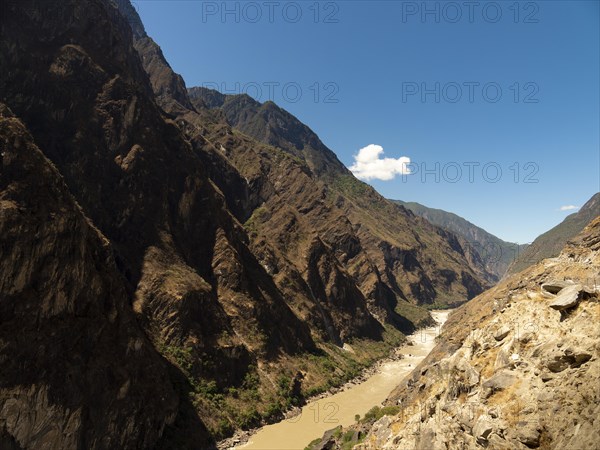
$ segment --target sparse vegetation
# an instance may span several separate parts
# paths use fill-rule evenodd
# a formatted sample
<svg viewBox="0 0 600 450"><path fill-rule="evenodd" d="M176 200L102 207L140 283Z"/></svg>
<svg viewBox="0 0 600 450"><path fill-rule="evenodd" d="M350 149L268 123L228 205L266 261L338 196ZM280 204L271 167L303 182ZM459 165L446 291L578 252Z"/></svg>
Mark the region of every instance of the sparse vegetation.
<svg viewBox="0 0 600 450"><path fill-rule="evenodd" d="M374 422L380 419L386 415L393 416L398 414L402 409L398 406L387 406L383 407L375 406L369 410L361 421L361 423L365 423Z"/></svg>
<svg viewBox="0 0 600 450"><path fill-rule="evenodd" d="M332 344L320 343L321 351L314 353L305 353L279 362L279 370L275 373L263 373L254 365L250 365L240 385L220 388L216 380L205 378L194 373L196 369L212 362L210 355L205 354L200 358L203 363L194 367L194 349L189 345L160 345L160 351L183 371L189 383L189 395L195 407L202 411L210 411L211 420L206 421L211 432L218 439L228 436L233 430L254 428L264 423L281 419L286 411L295 406L300 406L303 400L342 385L358 376L363 369L389 354L390 350L400 345L405 339L404 335L392 327L387 327L383 335L384 339L380 341L356 339L350 343L355 353L345 351ZM301 386L302 397L295 396L292 389L294 375L300 369L305 377ZM275 385L265 380L268 375Z"/></svg>
<svg viewBox="0 0 600 450"><path fill-rule="evenodd" d="M339 175L333 180L332 187L344 194L348 195L352 197L363 195L369 192L372 188L365 183L359 180L351 175Z"/></svg>
<svg viewBox="0 0 600 450"><path fill-rule="evenodd" d="M422 307L417 306L412 304L405 301L399 301L394 309L396 313L404 317L410 321L418 327L429 325L432 323L431 319L427 311Z"/></svg>
<svg viewBox="0 0 600 450"><path fill-rule="evenodd" d="M251 216L244 224L244 226L248 232L252 234L256 234L259 228L259 224L266 220L269 213L268 209L264 206L260 206L254 210Z"/></svg>
<svg viewBox="0 0 600 450"><path fill-rule="evenodd" d="M321 438L316 438L307 445L304 450L312 450L314 446L316 446L321 440Z"/></svg>

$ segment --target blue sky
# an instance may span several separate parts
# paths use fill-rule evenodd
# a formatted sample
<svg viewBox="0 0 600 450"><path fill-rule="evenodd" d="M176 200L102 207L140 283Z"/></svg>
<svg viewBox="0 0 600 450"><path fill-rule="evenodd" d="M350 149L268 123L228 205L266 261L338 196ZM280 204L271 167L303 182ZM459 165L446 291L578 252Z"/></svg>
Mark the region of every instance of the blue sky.
<svg viewBox="0 0 600 450"><path fill-rule="evenodd" d="M399 175L387 181L372 178L367 181L386 197L418 202L457 213L503 239L524 244L563 220L572 210L561 211L561 206L580 206L600 188L599 1L572 2L548 1L530 2L426 2L426 12L422 2L374 2L352 1L330 2L226 2L137 0L133 2L150 34L160 46L175 71L182 74L188 86L203 85L231 92L246 92L262 101L273 100L311 127L349 168L360 149L374 144L382 147L384 153L371 152L365 160L366 175L391 176L398 157L410 157L410 175ZM377 162L382 156L391 160Z"/></svg>

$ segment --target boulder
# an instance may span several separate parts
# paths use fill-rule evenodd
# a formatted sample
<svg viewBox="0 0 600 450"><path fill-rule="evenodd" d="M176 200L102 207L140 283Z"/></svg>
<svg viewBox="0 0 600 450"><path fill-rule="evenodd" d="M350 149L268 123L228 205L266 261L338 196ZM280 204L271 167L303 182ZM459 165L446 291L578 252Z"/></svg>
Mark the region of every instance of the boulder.
<svg viewBox="0 0 600 450"><path fill-rule="evenodd" d="M545 372L543 372L540 376L541 380L545 383L554 379L554 377L551 373Z"/></svg>
<svg viewBox="0 0 600 450"><path fill-rule="evenodd" d="M501 437L497 434L494 433L489 436L488 441L488 448L491 448L495 450L513 450L514 446Z"/></svg>
<svg viewBox="0 0 600 450"><path fill-rule="evenodd" d="M585 350L575 347L570 347L564 348L564 355L568 360L572 368L576 368L580 366L588 361L592 358L592 354Z"/></svg>
<svg viewBox="0 0 600 450"><path fill-rule="evenodd" d="M335 448L336 441L335 434L340 432L343 427L339 426L325 432L320 442L313 446L311 450L329 450Z"/></svg>
<svg viewBox="0 0 600 450"><path fill-rule="evenodd" d="M482 384L484 388L489 388L495 391L505 389L510 386L514 383L516 378L514 374L506 370L503 370L498 372Z"/></svg>
<svg viewBox="0 0 600 450"><path fill-rule="evenodd" d="M521 421L517 423L516 430L516 439L520 442L528 447L533 448L538 447L540 442L540 430L538 424L534 422Z"/></svg>
<svg viewBox="0 0 600 450"><path fill-rule="evenodd" d="M473 435L476 439L479 444L485 444L487 441L494 428L492 422L488 420L483 416L478 419L473 428Z"/></svg>
<svg viewBox="0 0 600 450"><path fill-rule="evenodd" d="M512 365L513 363L511 356L514 352L514 337L510 340L505 342L502 346L496 357L494 365L494 370L497 371L501 370L506 367Z"/></svg>
<svg viewBox="0 0 600 450"><path fill-rule="evenodd" d="M436 435L435 430L428 426L419 433L415 448L415 450L431 450L434 446Z"/></svg>
<svg viewBox="0 0 600 450"><path fill-rule="evenodd" d="M520 343L525 344L529 343L535 336L535 334L531 331L524 331L518 338L518 339Z"/></svg>
<svg viewBox="0 0 600 450"><path fill-rule="evenodd" d="M509 334L511 329L506 325L502 327L494 334L494 338L496 341L500 341L502 340Z"/></svg>
<svg viewBox="0 0 600 450"><path fill-rule="evenodd" d="M455 363L455 368L460 372L461 378L469 388L476 386L479 382L480 377L479 373L469 362L466 358L463 357L458 359Z"/></svg>
<svg viewBox="0 0 600 450"><path fill-rule="evenodd" d="M576 306L579 300L580 293L581 289L581 285L571 285L561 290L560 292L554 300L549 306L554 309L560 311L569 309Z"/></svg>
<svg viewBox="0 0 600 450"><path fill-rule="evenodd" d="M548 293L554 295L558 294L563 288L569 287L575 284L572 280L566 280L564 281L553 281L544 283L541 285L542 293Z"/></svg>
<svg viewBox="0 0 600 450"><path fill-rule="evenodd" d="M565 358L563 353L563 355L555 355L551 360L547 362L547 367L551 372L556 373L562 372L564 370L569 367L569 361Z"/></svg>
<svg viewBox="0 0 600 450"><path fill-rule="evenodd" d="M592 358L592 354L585 350L571 346L566 348L561 352L555 352L547 363L546 366L551 372L558 373L570 367L575 369L588 361Z"/></svg>

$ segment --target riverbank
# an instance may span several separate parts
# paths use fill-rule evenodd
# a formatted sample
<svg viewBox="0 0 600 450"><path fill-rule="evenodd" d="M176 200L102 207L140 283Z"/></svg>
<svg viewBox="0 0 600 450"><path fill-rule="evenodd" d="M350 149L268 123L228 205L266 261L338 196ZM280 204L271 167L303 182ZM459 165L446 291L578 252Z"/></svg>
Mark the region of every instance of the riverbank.
<svg viewBox="0 0 600 450"><path fill-rule="evenodd" d="M373 364L362 369L360 374L338 387L332 387L325 391L310 397L306 399L306 406L317 401L348 390L366 381L371 377L381 371L383 366L388 363L398 361L405 357L401 350L414 344L410 340L406 344L393 350L390 355L379 360ZM236 448L243 448L244 444L248 443L251 437L267 426L275 425L287 420L291 420L303 413L301 407L295 407L285 412L282 421L249 430L242 430L237 432L231 437L217 443L217 450L232 450Z"/></svg>
<svg viewBox="0 0 600 450"><path fill-rule="evenodd" d="M289 411L284 420L253 430L239 432L232 437L218 443L218 449L256 450L260 449L289 450L301 449L317 436L338 425L346 426L354 422L355 414L363 415L371 408L381 403L405 376L427 355L434 345L434 340L451 310L442 311L432 311L432 315L437 322L436 326L420 330L407 337L408 342L395 350L389 357L380 360L373 365L364 369L359 376L338 388L333 388L309 399L304 407Z"/></svg>

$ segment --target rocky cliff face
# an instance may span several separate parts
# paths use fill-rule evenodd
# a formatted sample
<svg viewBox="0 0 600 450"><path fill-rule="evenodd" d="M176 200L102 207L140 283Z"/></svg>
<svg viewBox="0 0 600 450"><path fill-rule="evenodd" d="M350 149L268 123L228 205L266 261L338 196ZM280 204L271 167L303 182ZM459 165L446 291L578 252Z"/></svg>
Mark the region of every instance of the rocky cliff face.
<svg viewBox="0 0 600 450"><path fill-rule="evenodd" d="M566 217L564 221L559 224L555 227L539 236L522 252L518 256L508 269L509 274L516 273L539 262L544 259L557 256L565 244L583 230L586 225L600 215L600 193L597 193L582 206L580 210Z"/></svg>
<svg viewBox="0 0 600 450"><path fill-rule="evenodd" d="M594 221L555 258L548 259L527 270L509 278L452 313L439 338L439 343L430 356L396 389L387 402L390 414L371 424L355 450L412 448L423 449L468 448L522 449L531 448L595 448L600 437L600 297L600 218ZM337 448L332 441L330 448Z"/></svg>
<svg viewBox="0 0 600 450"><path fill-rule="evenodd" d="M0 103L0 153L2 157L0 191L0 241L2 252L0 263L0 360L2 367L0 397L0 448L97 448L151 446L158 441L166 426L173 424L180 402L169 378L169 365L161 358L136 322L122 275L118 272L111 245L106 237L92 225L72 196L59 172L37 147L23 123L4 105Z"/></svg>
<svg viewBox="0 0 600 450"><path fill-rule="evenodd" d="M299 125L298 132L307 142L283 134L275 141L264 144L232 127L223 110L189 98L181 77L174 74L128 2L102 0L4 1L0 39L0 79L2 167L0 174L0 281L0 404L0 444L12 448L201 448L241 427L247 428L282 417L282 411L315 392L340 383L399 343L404 332L428 320L427 312L414 304L443 305L464 301L484 288L454 237L386 201L346 172L331 152L321 154L319 144ZM355 353L344 352L339 345L355 339ZM296 153L289 142L303 148Z"/></svg>
<svg viewBox="0 0 600 450"><path fill-rule="evenodd" d="M2 421L10 424L10 434L25 448L37 447L29 440L39 427L41 436L58 447L64 436L51 436L44 424L48 422L59 432L78 440L72 430L99 436L105 432L105 441L81 441L97 448L126 434L133 446L149 446L170 433L178 439L200 445L210 438L198 415L209 421L213 433L225 432L240 419L227 414L216 415L217 423L210 422L218 405L205 399L232 386L242 386L245 380L261 377L258 363L284 355L317 350L309 329L292 311L271 278L249 249L247 234L227 208L222 195L207 176L203 164L178 128L155 103L153 91L133 44L130 26L110 3L94 0L63 2L10 2L3 6L0 95L31 132L31 138L60 174L66 188L90 222L102 234L118 275L87 284L86 271L107 271L98 262L78 256L85 234L70 218L55 233L72 246L63 248L61 240L46 237L60 252L50 247L41 254L36 249L50 213L23 206L7 227L16 234L23 219L23 233L10 240L12 247L2 246L3 277L2 304L3 347L7 360L21 363L11 372L2 371L3 385L22 382L20 396L3 390ZM153 346L146 351L163 364L148 383L155 383L114 417L115 423L101 427L88 409L96 401L90 393L75 394L64 406L66 414L44 417L44 398L38 398L36 381L16 376L28 372L42 375L51 368L53 375L41 389L71 390L59 376L85 376L85 371L60 367L63 354L45 351L44 332L68 347L63 351L85 368L87 352L98 351L98 367L129 343L129 338L118 326L106 327L98 313L110 314L108 289L122 293L121 307L128 309L132 327ZM25 305L28 298L39 303L41 311L56 308L64 313L64 331L54 330L51 322L27 345L16 345L7 321L16 305ZM141 363L131 369L124 363L119 377L108 370L77 382L91 384L108 399L123 386L123 403L127 403L127 382L144 385ZM45 172L32 167L30 176L19 185L33 197L44 192L43 186L26 184L35 181L51 183ZM42 326L37 308L24 309L12 328ZM82 313L72 304L81 306L95 327L69 328L71 319ZM2 171L3 196L11 183L10 172ZM49 206L60 217L63 206L48 197ZM114 345L94 346L96 333ZM167 372L172 363L177 368L163 384L161 372ZM11 266L20 262L28 277L21 277ZM152 402L164 397L169 406L152 408ZM77 285L59 278L68 275L77 277ZM22 423L27 414L33 418L30 425ZM140 429L136 432L124 426L129 423ZM51 403L64 401L49 394ZM144 364L152 370L151 355ZM169 361L158 357L153 345ZM94 412L102 408L99 398ZM18 291L10 284L20 282ZM9 407L11 401L24 405Z"/></svg>
<svg viewBox="0 0 600 450"><path fill-rule="evenodd" d="M263 143L279 149L301 168L292 178L302 189L280 189L263 193L264 209L275 211L294 205L298 216L312 209L303 192L319 189L320 202L325 206L310 222L308 232L320 233L350 274L361 281L361 288L384 315L388 303L399 305L402 310L406 301L416 304L441 306L456 304L477 294L487 285L486 278L475 260L468 257L467 250L451 232L445 232L381 197L369 186L357 180L307 126L272 102L259 103L245 95L226 96L204 88L191 88L190 93L191 100L198 109L209 107L208 113L216 117L222 116L227 124ZM248 165L248 153L236 154L235 148L217 136L211 136L225 151L235 167L245 176L256 180L261 185L277 186L292 175L286 167L270 166L268 171L260 169L260 155L254 164ZM283 231L267 216L260 224L259 231L266 236L279 236ZM329 228L339 220L343 216L345 229L340 227L328 236L318 225L323 222ZM367 273L378 274L377 283L364 280ZM360 264L352 258L366 256L368 262ZM364 268L370 265L376 269L365 272Z"/></svg>

